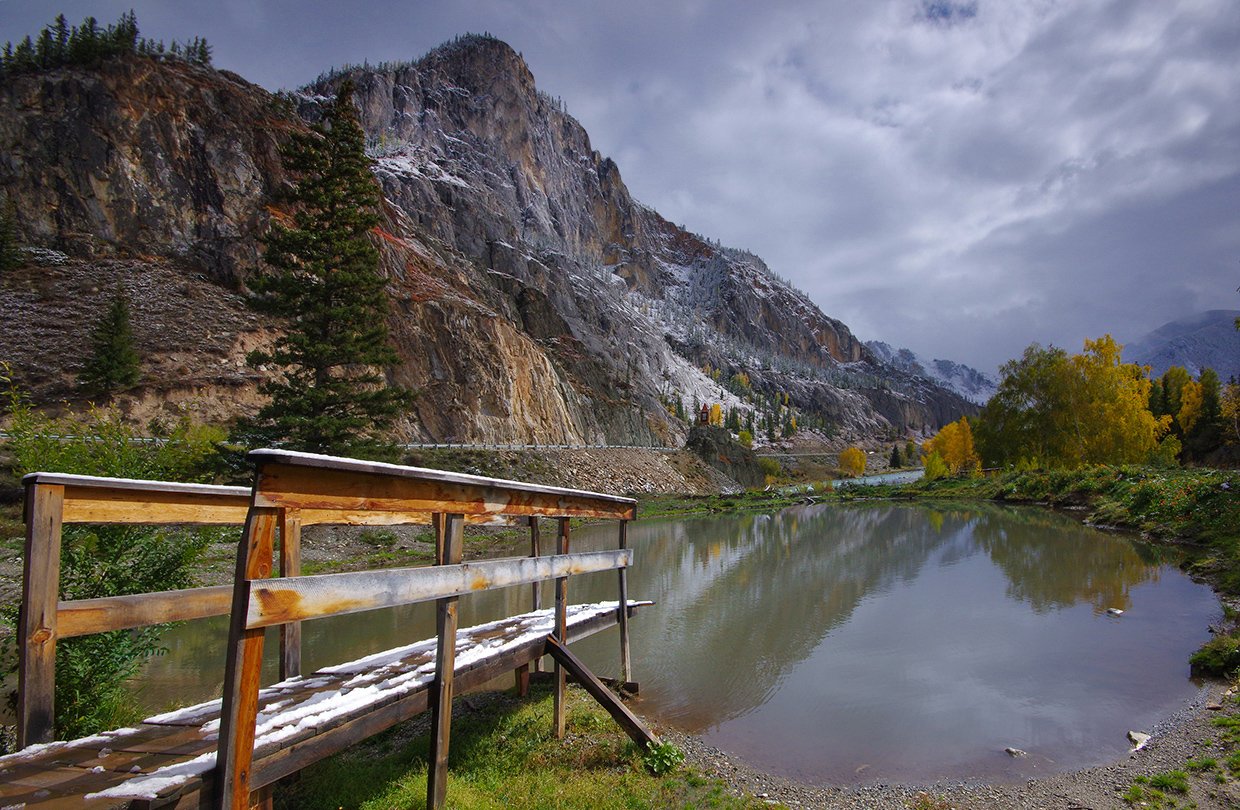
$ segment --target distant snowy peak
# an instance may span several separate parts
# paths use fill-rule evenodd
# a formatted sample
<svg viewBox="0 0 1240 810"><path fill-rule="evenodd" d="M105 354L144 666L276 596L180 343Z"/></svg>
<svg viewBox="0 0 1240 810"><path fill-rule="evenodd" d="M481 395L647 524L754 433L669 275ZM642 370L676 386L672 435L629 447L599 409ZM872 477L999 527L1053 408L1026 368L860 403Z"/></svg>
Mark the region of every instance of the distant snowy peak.
<svg viewBox="0 0 1240 810"><path fill-rule="evenodd" d="M997 391L997 382L986 374L971 367L945 359L928 359L906 348L895 348L883 341L867 341L865 345L879 362L910 374L922 377L955 392L967 400L982 405Z"/></svg>
<svg viewBox="0 0 1240 810"><path fill-rule="evenodd" d="M1169 323L1124 346L1124 361L1151 366L1151 375L1160 376L1171 366L1183 367L1195 376L1206 368L1213 368L1225 382L1232 376L1240 377L1240 331L1236 330L1235 323L1240 311L1234 310L1211 310Z"/></svg>

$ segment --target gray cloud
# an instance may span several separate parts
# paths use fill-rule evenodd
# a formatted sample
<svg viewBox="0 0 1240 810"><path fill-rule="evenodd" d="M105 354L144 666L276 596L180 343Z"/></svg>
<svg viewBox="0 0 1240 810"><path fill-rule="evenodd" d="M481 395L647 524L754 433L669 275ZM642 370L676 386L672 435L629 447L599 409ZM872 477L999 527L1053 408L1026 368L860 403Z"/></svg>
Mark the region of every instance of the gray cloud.
<svg viewBox="0 0 1240 810"><path fill-rule="evenodd" d="M1101 0L1096 3L898 0L868 3L828 2L581 2L473 0L355 5L275 0L195 4L162 0L72 1L60 5L72 20L90 13L109 21L133 5L146 34L168 38L209 37L218 63L268 87L296 86L336 63L412 59L459 32L488 30L523 52L544 91L563 97L601 151L615 157L634 195L691 229L756 252L860 334L990 368L1016 355L1033 340L1077 349L1083 339L1109 331L1127 340L1172 318L1237 301L1240 191L1240 6L1232 0ZM0 5L3 31L33 31L48 21L41 2L12 0Z"/></svg>

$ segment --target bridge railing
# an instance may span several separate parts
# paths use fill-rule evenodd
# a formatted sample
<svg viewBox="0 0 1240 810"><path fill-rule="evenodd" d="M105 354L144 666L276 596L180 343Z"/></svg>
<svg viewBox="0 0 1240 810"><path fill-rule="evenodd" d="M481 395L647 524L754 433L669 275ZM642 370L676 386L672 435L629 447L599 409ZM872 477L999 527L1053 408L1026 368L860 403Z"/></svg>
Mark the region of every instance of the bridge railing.
<svg viewBox="0 0 1240 810"><path fill-rule="evenodd" d="M59 639L228 614L231 608L233 587L228 585L67 601L59 600L62 528L70 524L171 525L243 525L250 507L252 488L36 472L25 476L25 538L22 599L18 627L17 747L52 741L53 730L56 651ZM428 513L395 514L324 508L301 510L282 508L277 512L281 535L279 571L282 576L299 576L301 527L321 523L355 525L427 524L431 521ZM300 674L300 628L295 622L281 627L280 678ZM469 515L468 523L502 523L501 515Z"/></svg>
<svg viewBox="0 0 1240 810"><path fill-rule="evenodd" d="M437 600L437 657L431 692L431 743L427 807L442 807L445 797L459 597L470 592L555 579L555 640L566 643L567 578L571 574L618 569L623 679L628 678L626 569L632 557L627 545L627 521L636 518L636 502L629 498L427 469L276 450L257 450L248 455L256 470L251 503L237 559L217 761L216 792L220 806L249 807L251 771L265 626L429 600ZM401 522L429 519L436 531L436 566L321 575L292 580L270 578L274 541L281 511L313 514L320 511ZM499 517L529 519L534 557L462 564L463 524L468 520L488 520ZM569 554L571 518L618 519L620 527L618 550ZM565 734L565 668L556 656L554 719L556 736ZM557 519L556 555L537 557L537 519Z"/></svg>

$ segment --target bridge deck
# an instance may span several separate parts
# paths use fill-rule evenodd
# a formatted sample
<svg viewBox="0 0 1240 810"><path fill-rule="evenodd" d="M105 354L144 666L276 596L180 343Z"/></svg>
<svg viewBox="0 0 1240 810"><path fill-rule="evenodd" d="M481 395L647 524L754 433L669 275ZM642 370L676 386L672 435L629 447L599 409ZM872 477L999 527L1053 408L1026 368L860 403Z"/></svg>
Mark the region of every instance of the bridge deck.
<svg viewBox="0 0 1240 810"><path fill-rule="evenodd" d="M208 806L212 799L221 705L220 699L148 718L136 728L111 731L89 738L32 747L0 758L0 807L23 806L30 809L187 807ZM258 789L383 729L425 711L429 704L428 689L434 677L437 639L433 638L322 669L306 677L288 679L261 690L251 786ZM458 631L455 679L459 691L477 687L544 655L546 638L554 629L554 611L543 609ZM619 621L618 602L568 607L569 640L597 632ZM648 603L629 602L630 609Z"/></svg>

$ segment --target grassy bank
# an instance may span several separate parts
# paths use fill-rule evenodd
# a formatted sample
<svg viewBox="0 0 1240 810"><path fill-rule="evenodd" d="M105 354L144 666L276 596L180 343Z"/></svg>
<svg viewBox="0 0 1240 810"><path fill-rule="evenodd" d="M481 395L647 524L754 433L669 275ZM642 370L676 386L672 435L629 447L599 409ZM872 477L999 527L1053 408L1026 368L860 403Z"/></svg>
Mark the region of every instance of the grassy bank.
<svg viewBox="0 0 1240 810"><path fill-rule="evenodd" d="M514 807L637 810L644 808L765 808L771 805L757 799L734 797L722 783L681 767L658 775L651 772L646 758L596 703L577 687L570 687L565 739L553 738L551 686L535 683L526 699L508 692L459 697L454 708L447 794L450 808L486 810ZM303 771L296 782L276 789L275 805L283 810L354 808L425 808L428 737L425 718L396 728Z"/></svg>
<svg viewBox="0 0 1240 810"><path fill-rule="evenodd" d="M1174 543L1188 551L1195 571L1207 576L1225 595L1240 595L1240 472L1197 469L1156 469L1140 467L1092 467L1073 470L1013 472L985 477L916 482L899 486L850 488L839 493L841 499L880 497L900 499L978 499L1018 503L1034 503L1077 510L1087 523L1135 531L1150 539Z"/></svg>

